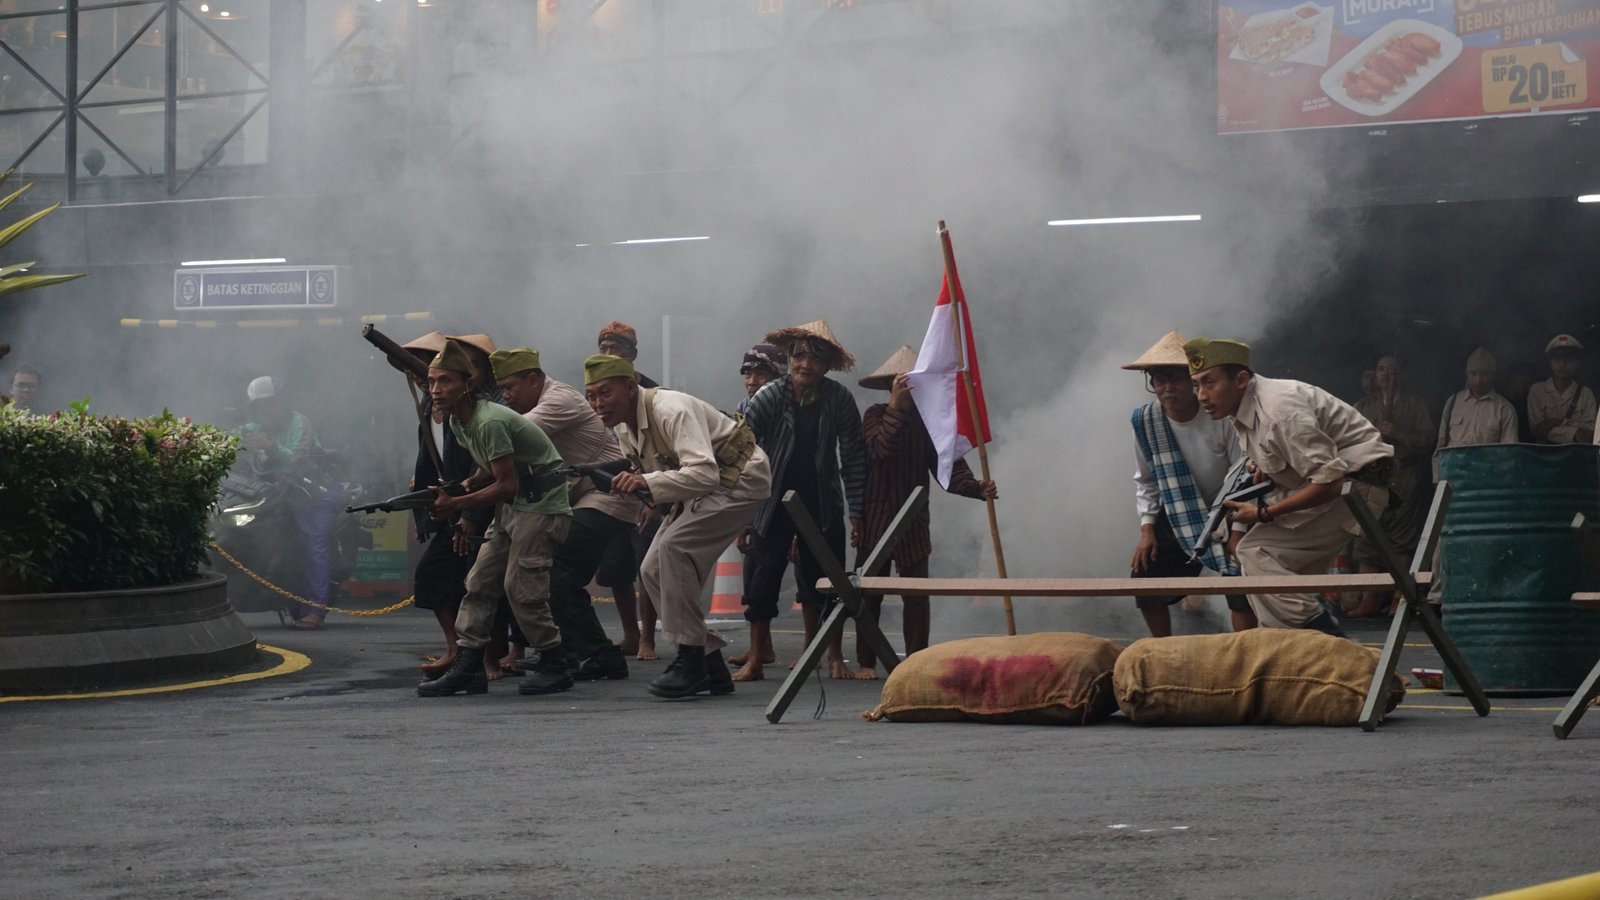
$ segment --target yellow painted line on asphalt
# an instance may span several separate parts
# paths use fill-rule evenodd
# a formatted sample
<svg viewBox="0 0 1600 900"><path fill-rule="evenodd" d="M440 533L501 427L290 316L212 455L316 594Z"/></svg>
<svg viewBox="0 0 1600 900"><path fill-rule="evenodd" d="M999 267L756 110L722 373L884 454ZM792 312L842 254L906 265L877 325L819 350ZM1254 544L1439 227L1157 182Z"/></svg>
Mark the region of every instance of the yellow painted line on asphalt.
<svg viewBox="0 0 1600 900"><path fill-rule="evenodd" d="M1600 895L1600 871L1558 881L1517 889L1480 898L1480 900L1589 900Z"/></svg>
<svg viewBox="0 0 1600 900"><path fill-rule="evenodd" d="M165 693L236 684L289 674L300 671L311 665L311 659L303 654L290 650L257 643L257 649L278 656L280 663L268 670L186 683L109 691L39 695L0 696L0 703L15 702L113 698Z"/></svg>

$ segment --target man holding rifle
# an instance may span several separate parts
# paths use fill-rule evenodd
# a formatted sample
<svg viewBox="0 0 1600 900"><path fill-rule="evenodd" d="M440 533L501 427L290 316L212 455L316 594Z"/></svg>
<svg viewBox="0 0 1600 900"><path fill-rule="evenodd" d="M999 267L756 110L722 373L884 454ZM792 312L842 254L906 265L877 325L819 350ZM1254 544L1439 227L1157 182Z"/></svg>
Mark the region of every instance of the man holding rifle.
<svg viewBox="0 0 1600 900"><path fill-rule="evenodd" d="M641 580L661 612L664 638L678 645L677 655L664 674L649 686L650 693L668 699L687 698L699 693L730 694L735 688L721 651L727 641L706 627L701 597L719 556L749 523L772 489L767 458L748 429L701 399L663 388L640 389L631 360L596 354L585 361L586 398L604 425L616 430L624 454L636 470L617 473L611 482L612 492L627 495L646 489L654 503L671 507L641 566Z"/></svg>
<svg viewBox="0 0 1600 900"><path fill-rule="evenodd" d="M1386 507L1394 451L1374 426L1350 405L1315 386L1298 381L1257 377L1250 366L1249 346L1238 341L1197 338L1183 345L1200 405L1212 419L1234 418L1232 422L1258 482L1270 480L1277 490L1254 504L1226 500L1234 523L1252 527L1237 544L1236 556L1244 576L1321 574L1359 527L1340 495L1346 478L1354 482L1357 493L1375 511ZM1313 594L1251 594L1248 600L1263 627L1312 628L1338 636L1344 635Z"/></svg>
<svg viewBox="0 0 1600 900"><path fill-rule="evenodd" d="M1228 422L1200 415L1202 409L1189 376L1183 335L1173 330L1133 362L1121 368L1144 372L1146 388L1155 398L1132 412L1131 423L1135 441L1135 503L1140 522L1140 536L1132 555L1130 577L1195 577L1205 567L1223 575L1238 575L1239 566L1228 557L1226 546L1213 543L1197 555L1189 551L1200 542L1208 511L1235 478L1235 466L1242 475L1242 451ZM1136 605L1153 637L1172 635L1171 606L1182 600L1182 596L1136 598ZM1234 632L1256 627L1257 621L1245 596L1230 593L1227 598Z"/></svg>
<svg viewBox="0 0 1600 900"><path fill-rule="evenodd" d="M454 665L439 678L418 685L420 696L447 696L458 692L483 693L488 689L482 662L499 597L505 596L521 629L540 656L536 667L518 687L522 694L539 694L568 690L572 685L558 630L551 617L549 598L553 549L569 533L571 513L561 459L550 439L535 425L509 409L484 399L467 352L454 340L448 340L429 368L429 394L435 406L450 415L449 425L458 441L469 451L480 470L464 494L452 497L439 487L428 515L441 522L470 507L493 507L496 518L469 574L456 623L459 651Z"/></svg>
<svg viewBox="0 0 1600 900"><path fill-rule="evenodd" d="M586 585L594 576L608 546L620 535L625 535L638 523L642 505L631 495L598 490L590 478L579 477L570 481L571 526L565 539L555 548L550 591L551 612L563 638L569 662L577 664L576 680L627 679L629 670L620 647L609 640L595 613ZM619 445L577 389L549 377L541 368L538 350L520 348L491 354L490 359L505 404L539 427L550 439L566 465L599 465L623 459Z"/></svg>

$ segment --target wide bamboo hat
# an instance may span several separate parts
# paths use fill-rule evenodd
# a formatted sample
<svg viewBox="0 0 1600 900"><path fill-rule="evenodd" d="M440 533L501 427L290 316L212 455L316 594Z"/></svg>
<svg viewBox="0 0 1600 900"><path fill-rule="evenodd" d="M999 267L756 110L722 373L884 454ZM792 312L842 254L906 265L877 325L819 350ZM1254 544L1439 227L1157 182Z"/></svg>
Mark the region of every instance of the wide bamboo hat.
<svg viewBox="0 0 1600 900"><path fill-rule="evenodd" d="M917 352L908 345L903 345L871 374L858 380L858 384L864 388L882 390L891 390L895 376L909 372L915 367Z"/></svg>
<svg viewBox="0 0 1600 900"><path fill-rule="evenodd" d="M446 337L462 344L467 348L479 351L486 357L496 351L497 347L489 335L480 333L461 335L451 335Z"/></svg>
<svg viewBox="0 0 1600 900"><path fill-rule="evenodd" d="M849 372L853 369L855 361L835 336L826 320L817 320L806 324L780 329L767 334L764 340L781 348L793 359L793 345L805 341L821 342L824 360L831 371Z"/></svg>
<svg viewBox="0 0 1600 900"><path fill-rule="evenodd" d="M426 365L433 360L444 347L445 343L449 338L440 331L435 330L400 345L404 349L420 360ZM401 365L394 360L386 357L386 361L397 370L405 371Z"/></svg>
<svg viewBox="0 0 1600 900"><path fill-rule="evenodd" d="M1187 340L1180 332L1174 330L1168 332L1137 359L1120 367L1126 370L1147 370L1153 368L1167 367L1188 368L1189 362L1184 347Z"/></svg>

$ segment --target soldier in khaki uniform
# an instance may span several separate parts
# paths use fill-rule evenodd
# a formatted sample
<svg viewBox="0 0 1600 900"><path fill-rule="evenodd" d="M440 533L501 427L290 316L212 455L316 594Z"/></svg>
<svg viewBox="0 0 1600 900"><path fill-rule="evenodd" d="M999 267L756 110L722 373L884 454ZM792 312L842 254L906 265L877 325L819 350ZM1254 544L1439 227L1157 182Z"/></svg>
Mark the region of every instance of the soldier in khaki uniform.
<svg viewBox="0 0 1600 900"><path fill-rule="evenodd" d="M727 641L705 625L701 596L719 557L749 524L772 490L769 464L750 430L699 398L664 388L642 389L637 381L631 361L618 357L595 354L585 361L586 396L602 423L616 430L623 452L637 470L618 473L612 481L613 492L629 495L644 489L658 508L671 506L641 566L641 580L660 611L664 638L678 645L677 655L664 674L648 687L653 695L676 699L708 691L713 694L731 694L735 688L721 651Z"/></svg>
<svg viewBox="0 0 1600 900"><path fill-rule="evenodd" d="M1550 340L1545 349L1552 375L1550 379L1530 385L1527 397L1528 422L1536 441L1549 444L1588 443L1594 440L1597 409L1595 393L1576 380L1585 347L1572 335L1562 334Z"/></svg>
<svg viewBox="0 0 1600 900"><path fill-rule="evenodd" d="M1237 543L1236 554L1243 576L1322 573L1359 527L1340 496L1345 479L1354 481L1357 491L1375 512L1386 507L1394 452L1375 427L1349 404L1314 386L1298 381L1257 377L1250 367L1249 346L1236 341L1197 338L1184 345L1201 406L1213 418L1231 417L1246 455L1253 460L1258 480L1271 480L1278 489L1260 506L1228 501L1234 523L1253 526ZM1253 594L1248 597L1262 627L1310 628L1342 636L1342 632L1312 594Z"/></svg>

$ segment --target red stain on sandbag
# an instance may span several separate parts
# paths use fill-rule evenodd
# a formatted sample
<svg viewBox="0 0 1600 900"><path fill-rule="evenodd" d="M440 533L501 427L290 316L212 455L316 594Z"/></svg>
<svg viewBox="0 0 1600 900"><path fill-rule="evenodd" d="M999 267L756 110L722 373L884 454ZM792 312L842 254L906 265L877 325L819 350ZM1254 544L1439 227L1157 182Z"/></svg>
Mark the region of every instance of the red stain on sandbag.
<svg viewBox="0 0 1600 900"><path fill-rule="evenodd" d="M984 659L973 657L959 657L948 660L947 671L936 680L938 687L962 698L964 702L989 707L1009 707L1017 704L1018 698L1033 695L1044 681L1054 676L1060 664L1046 653L1022 656Z"/></svg>

